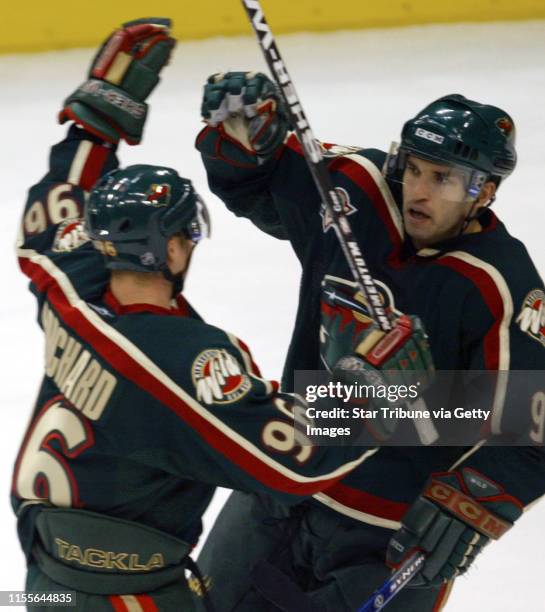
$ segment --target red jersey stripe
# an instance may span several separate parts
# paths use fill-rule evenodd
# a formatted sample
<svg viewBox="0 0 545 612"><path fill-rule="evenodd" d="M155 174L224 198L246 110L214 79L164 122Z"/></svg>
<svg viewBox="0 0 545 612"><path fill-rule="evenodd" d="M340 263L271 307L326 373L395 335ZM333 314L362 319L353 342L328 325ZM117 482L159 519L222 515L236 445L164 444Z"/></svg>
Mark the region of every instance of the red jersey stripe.
<svg viewBox="0 0 545 612"><path fill-rule="evenodd" d="M398 255L403 243L403 238L400 234L398 229L392 218L389 207L375 180L369 172L361 165L347 157L342 156L335 159L328 164L329 170L341 172L361 189L369 198L376 211L387 230L391 242L393 246L393 251L391 256L393 262L397 262ZM302 147L294 133L286 142L286 146L298 154L303 155ZM333 145L323 145L328 149Z"/></svg>
<svg viewBox="0 0 545 612"><path fill-rule="evenodd" d="M487 332L484 341L485 368L493 370L500 369L501 353L501 345L500 330L505 314L503 298L493 278L484 270L468 263L455 256L447 255L437 260L438 264L452 269L472 281L481 294L485 303L494 319L494 323Z"/></svg>
<svg viewBox="0 0 545 612"><path fill-rule="evenodd" d="M391 521L400 521L403 516L409 508L409 504L394 501L365 492L338 482L324 491L327 496L347 507L355 510Z"/></svg>
<svg viewBox="0 0 545 612"><path fill-rule="evenodd" d="M330 170L338 170L346 176L360 188L369 198L386 229L387 229L390 240L396 251L401 248L403 241L393 220L387 203L374 179L368 171L360 165L349 159L341 157L334 161L330 166Z"/></svg>
<svg viewBox="0 0 545 612"><path fill-rule="evenodd" d="M83 167L80 180L81 187L86 191L90 191L102 174L103 167L111 151L111 149L101 145L94 144Z"/></svg>
<svg viewBox="0 0 545 612"><path fill-rule="evenodd" d="M116 595L111 595L113 596L109 596L109 600L115 612L128 612L128 608L127 607L120 596Z"/></svg>
<svg viewBox="0 0 545 612"><path fill-rule="evenodd" d="M323 476L311 477L301 476L271 459L272 466L251 449L246 448L234 439L235 432L230 431L225 427L221 428L201 414L195 407L191 406L174 390L158 378L115 341L106 334L111 328L104 322L105 334L90 321L76 308L71 305L59 282L40 265L25 258L20 258L20 266L41 291L48 286L48 299L64 322L71 328L119 373L157 399L191 427L213 448L260 482L271 488L288 493L300 495L309 495L326 488L344 476L357 462L352 463ZM364 460L365 454L359 460Z"/></svg>
<svg viewBox="0 0 545 612"><path fill-rule="evenodd" d="M143 612L160 612L154 601L152 597L148 595L137 595L136 598L142 608Z"/></svg>

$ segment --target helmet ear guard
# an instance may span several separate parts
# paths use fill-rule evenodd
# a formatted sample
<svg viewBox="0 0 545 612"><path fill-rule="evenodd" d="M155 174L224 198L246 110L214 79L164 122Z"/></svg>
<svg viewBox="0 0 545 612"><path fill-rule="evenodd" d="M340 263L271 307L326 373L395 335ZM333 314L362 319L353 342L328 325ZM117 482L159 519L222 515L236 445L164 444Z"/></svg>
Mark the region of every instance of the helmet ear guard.
<svg viewBox="0 0 545 612"><path fill-rule="evenodd" d="M161 219L161 233L165 236L169 237L179 233L196 244L205 238L209 238L211 233L211 224L208 210L201 196L194 191L192 185L188 182L187 187L180 199L166 212ZM188 197L193 199L191 205L194 209L194 214L186 221L187 215L184 214L184 208L188 206ZM184 219L184 223L180 226L180 219Z"/></svg>

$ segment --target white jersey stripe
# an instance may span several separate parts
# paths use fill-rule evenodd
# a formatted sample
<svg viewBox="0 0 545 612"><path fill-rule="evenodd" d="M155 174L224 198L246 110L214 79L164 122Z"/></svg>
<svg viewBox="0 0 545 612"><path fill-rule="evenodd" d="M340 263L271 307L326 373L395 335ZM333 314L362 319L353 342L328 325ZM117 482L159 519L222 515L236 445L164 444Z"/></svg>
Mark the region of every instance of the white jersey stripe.
<svg viewBox="0 0 545 612"><path fill-rule="evenodd" d="M86 162L93 147L93 143L88 140L82 140L79 145L76 153L72 161L68 175L67 182L68 182L74 185L79 185L82 173Z"/></svg>
<svg viewBox="0 0 545 612"><path fill-rule="evenodd" d="M388 185L385 180L382 174L373 162L361 155L357 154L350 154L342 156L353 161L365 169L370 175L380 191L385 202L392 221L399 235L400 239L404 238L404 232L401 214Z"/></svg>
<svg viewBox="0 0 545 612"><path fill-rule="evenodd" d="M453 471L462 463L481 448L485 444L486 440L481 440L476 444L468 451L461 456L454 464L452 464L448 471Z"/></svg>
<svg viewBox="0 0 545 612"><path fill-rule="evenodd" d="M447 252L444 257L456 258L487 273L492 280L501 298L503 306L503 315L499 329L499 371L508 371L510 366L510 342L509 331L514 309L512 298L509 288L502 274L492 265L466 252L460 251ZM499 376L494 399L491 423L491 434L500 434L508 378L507 374Z"/></svg>
<svg viewBox="0 0 545 612"><path fill-rule="evenodd" d="M144 612L144 610L139 602L135 596L131 595L121 595L119 596L123 603L127 607L127 612Z"/></svg>
<svg viewBox="0 0 545 612"><path fill-rule="evenodd" d="M365 460L371 451L364 453L358 458L339 467L331 472L315 476L305 476L293 471L276 461L234 430L228 428L225 423L218 418L195 400L163 372L155 363L127 338L104 321L80 298L67 276L47 257L33 250L18 249L18 255L41 267L47 274L54 278L71 306L79 311L88 322L111 341L112 341L145 369L162 385L168 389L178 397L190 408L214 427L220 436L227 436L245 450L253 455L256 459L283 476L296 483L309 483L341 477L353 469Z"/></svg>
<svg viewBox="0 0 545 612"><path fill-rule="evenodd" d="M397 530L401 528L401 523L393 520L366 513L345 505L330 497L323 492L313 495L313 498L327 506L333 510L351 518L367 524L393 530Z"/></svg>

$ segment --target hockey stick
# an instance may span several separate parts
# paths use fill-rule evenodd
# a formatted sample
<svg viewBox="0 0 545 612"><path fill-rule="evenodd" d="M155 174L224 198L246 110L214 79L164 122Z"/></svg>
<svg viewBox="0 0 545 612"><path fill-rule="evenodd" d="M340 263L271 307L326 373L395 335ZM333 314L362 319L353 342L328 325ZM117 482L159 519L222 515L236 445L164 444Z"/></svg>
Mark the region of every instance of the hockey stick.
<svg viewBox="0 0 545 612"><path fill-rule="evenodd" d="M377 612L385 607L400 591L421 569L426 557L422 552L416 552L411 555L389 579L378 589L371 596L356 612Z"/></svg>
<svg viewBox="0 0 545 612"><path fill-rule="evenodd" d="M282 59L270 28L266 21L259 0L241 0L257 37L265 58L284 99L291 122L302 145L305 157L316 186L328 213L331 218L344 255L359 289L366 298L371 316L379 325L381 330L386 332L392 330L392 324L382 304L380 295L353 234L338 193L333 186L324 161L321 146L315 139L292 82Z"/></svg>

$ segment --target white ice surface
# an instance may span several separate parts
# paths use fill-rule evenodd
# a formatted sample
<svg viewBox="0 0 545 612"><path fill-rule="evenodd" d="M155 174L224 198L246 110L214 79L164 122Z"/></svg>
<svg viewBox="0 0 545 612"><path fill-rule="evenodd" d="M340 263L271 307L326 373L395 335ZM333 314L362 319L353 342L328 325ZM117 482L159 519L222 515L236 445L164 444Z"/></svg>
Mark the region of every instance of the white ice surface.
<svg viewBox="0 0 545 612"><path fill-rule="evenodd" d="M383 148L398 137L402 122L436 96L456 92L508 108L518 124L519 167L502 188L494 207L514 235L525 242L540 272L545 275L544 206L543 181L545 177L545 22L481 25L445 26L281 37L280 46L316 135L325 141ZM181 43L158 91L154 95L143 147L121 147L122 164L143 162L176 166L182 175L190 176L213 210L213 239L198 248L186 294L208 321L235 333L249 344L265 375L278 378L289 341L297 299L299 267L288 246L256 231L247 221L234 219L208 191L204 171L192 144L199 126L200 91L205 78L215 71L265 67L252 37ZM24 582L24 561L15 534L15 521L8 502L11 469L41 377L43 342L35 319L36 307L16 264L13 246L26 189L45 172L49 146L63 137L64 129L56 124L55 115L63 98L82 80L92 53L91 49L33 55L0 57L0 159L1 184L0 265L4 287L1 308L0 364L2 376L4 423L2 427L1 517L0 590L22 589ZM481 611L544 610L543 582L545 501L522 518L514 530L480 556L469 575L457 581L448 609L456 611ZM207 516L212 517L220 505L216 500Z"/></svg>

